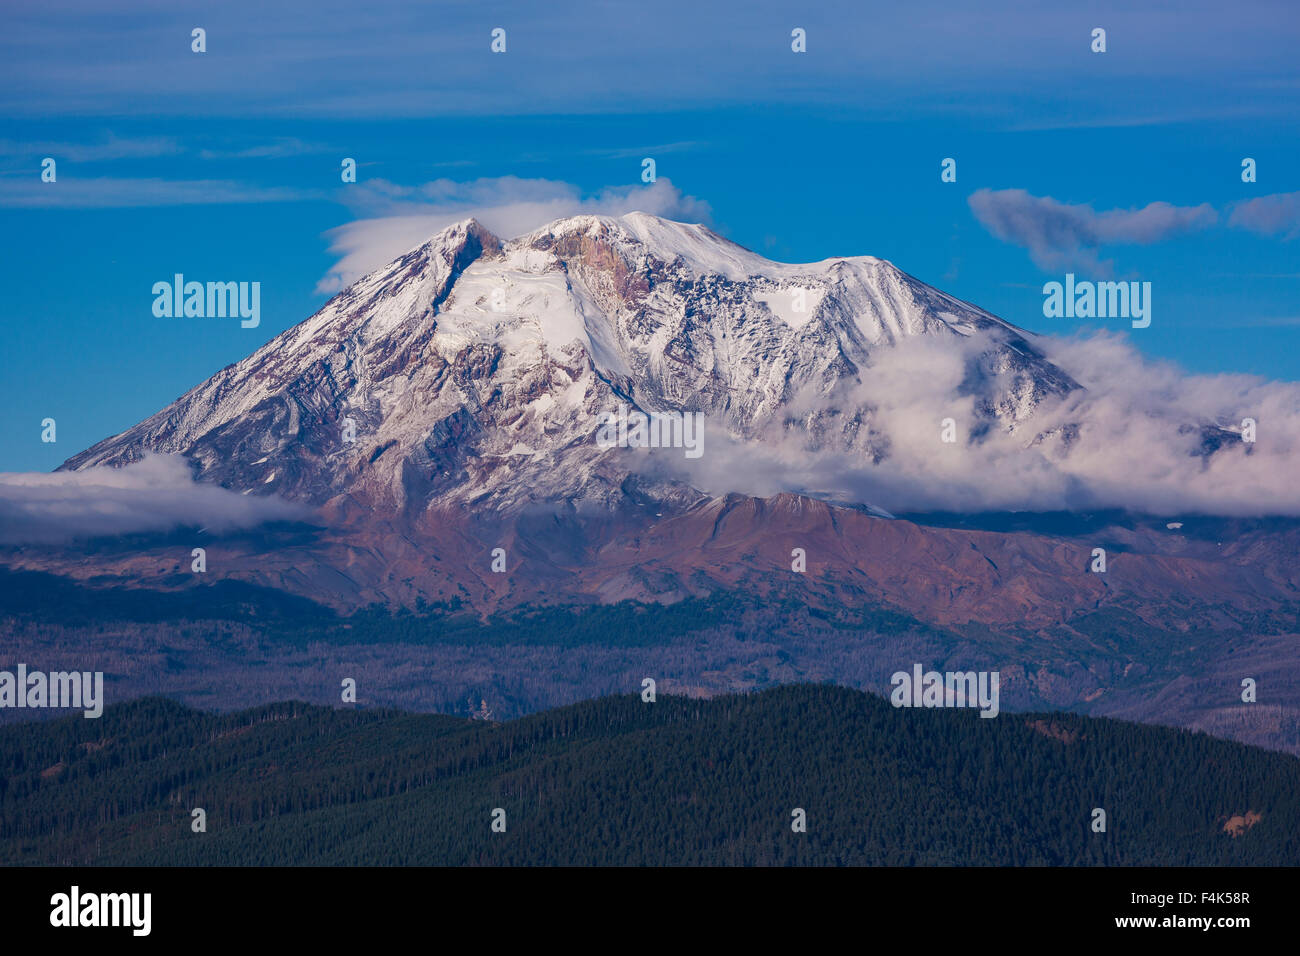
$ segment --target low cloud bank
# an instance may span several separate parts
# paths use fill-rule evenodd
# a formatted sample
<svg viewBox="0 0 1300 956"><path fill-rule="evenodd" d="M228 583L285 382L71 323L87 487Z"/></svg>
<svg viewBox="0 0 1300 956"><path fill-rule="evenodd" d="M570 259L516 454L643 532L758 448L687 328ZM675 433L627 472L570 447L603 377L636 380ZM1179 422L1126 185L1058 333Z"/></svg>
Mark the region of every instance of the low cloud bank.
<svg viewBox="0 0 1300 956"><path fill-rule="evenodd" d="M182 526L200 526L216 534L251 527L270 521L302 519L308 514L302 506L272 497L245 495L213 485L196 483L184 458L172 455L148 455L140 461L121 468L99 466L76 472L36 473L0 473L0 543L59 543L81 538L167 531Z"/></svg>
<svg viewBox="0 0 1300 956"><path fill-rule="evenodd" d="M976 400L963 390L966 368L978 341L967 341L965 349L927 339L905 342L862 373L862 384L833 397L811 396L795 403L795 414L815 408L872 409L865 422L886 457L874 466L867 458L861 440L852 448L810 450L806 431L775 425L759 442L729 438L721 422L706 423L705 456L694 463L662 454L653 460L703 490L768 495L788 490L826 495L898 511L979 511L1119 508L1159 515L1195 513L1231 516L1300 515L1300 383L1271 382L1248 375L1188 375L1175 365L1143 358L1122 336L1103 334L1085 338L1035 338L1036 345L1085 388L1041 404L1028 422L1012 433L995 429L979 439L970 437ZM1205 455L1203 428L1226 428L1219 450ZM941 442L941 421L950 417L957 423L957 442ZM1247 444L1238 434L1246 417L1257 422L1257 441Z"/></svg>

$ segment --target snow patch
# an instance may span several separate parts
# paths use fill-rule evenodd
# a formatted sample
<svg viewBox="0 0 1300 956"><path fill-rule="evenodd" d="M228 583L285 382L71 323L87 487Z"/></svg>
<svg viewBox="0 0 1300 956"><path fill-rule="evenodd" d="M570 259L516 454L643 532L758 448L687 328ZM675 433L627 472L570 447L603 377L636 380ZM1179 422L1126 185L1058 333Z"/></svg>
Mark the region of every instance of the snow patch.
<svg viewBox="0 0 1300 956"><path fill-rule="evenodd" d="M763 304L766 308L787 325L796 329L804 326L813 316L825 295L825 289L797 286L767 292L758 292L751 294L754 300ZM802 311L796 309L796 305L802 305Z"/></svg>

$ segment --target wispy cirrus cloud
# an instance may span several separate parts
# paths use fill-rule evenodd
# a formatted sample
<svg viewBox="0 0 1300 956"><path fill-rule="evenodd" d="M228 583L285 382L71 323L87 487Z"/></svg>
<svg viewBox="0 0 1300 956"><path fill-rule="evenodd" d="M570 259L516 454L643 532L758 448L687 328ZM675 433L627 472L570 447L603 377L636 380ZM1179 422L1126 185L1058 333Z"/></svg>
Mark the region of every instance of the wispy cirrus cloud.
<svg viewBox="0 0 1300 956"><path fill-rule="evenodd" d="M295 137L282 137L266 143L260 143L249 146L220 149L205 148L200 150L198 155L204 159L268 159L310 155L317 154L328 151L329 147L322 144L307 142Z"/></svg>
<svg viewBox="0 0 1300 956"><path fill-rule="evenodd" d="M1231 206L1228 221L1229 226L1244 229L1265 236L1280 236L1288 241L1300 237L1300 191L1267 195L1236 203Z"/></svg>
<svg viewBox="0 0 1300 956"><path fill-rule="evenodd" d="M324 192L293 187L263 187L231 180L172 180L154 177L104 177L74 178L61 171L55 183L43 183L35 172L30 176L0 178L0 208L69 208L82 209L283 202L294 202L322 198Z"/></svg>
<svg viewBox="0 0 1300 956"><path fill-rule="evenodd" d="M995 237L1026 249L1035 263L1045 269L1077 267L1099 275L1109 275L1114 262L1101 260L1101 249L1112 245L1151 244L1206 228L1218 222L1218 214L1208 202L1195 206L1178 206L1165 202L1153 202L1139 209L1113 209L1100 212L1085 204L1068 204L1046 196L1035 196L1022 189L980 189L968 197L968 203L977 220Z"/></svg>
<svg viewBox="0 0 1300 956"><path fill-rule="evenodd" d="M108 133L95 141L0 139L0 208L50 208L81 209L292 202L328 198L326 191L202 177L203 161L260 160L312 155L328 151L326 146L293 137L280 137L267 141L236 140L220 147L201 146L169 136L124 136ZM125 160L146 160L176 157L192 160L184 172L199 172L200 176L111 176L86 174L89 167ZM57 180L44 182L39 165L47 156L57 163Z"/></svg>
<svg viewBox="0 0 1300 956"><path fill-rule="evenodd" d="M0 157L27 159L33 161L49 156L74 162L98 162L125 159L139 159L175 155L184 150L177 138L165 136L122 137L109 133L96 141L86 142L55 141L47 140L25 142L7 139L0 141Z"/></svg>
<svg viewBox="0 0 1300 956"><path fill-rule="evenodd" d="M448 225L473 216L500 237L514 237L561 217L583 214L623 215L637 210L673 219L708 222L712 213L707 203L683 193L665 177L649 185L613 186L585 195L578 186L561 181L508 176L459 182L443 178L411 188L377 178L347 189L349 205L366 216L330 231L330 251L341 258L317 286L317 292L331 295L363 275L400 255Z"/></svg>
<svg viewBox="0 0 1300 956"><path fill-rule="evenodd" d="M81 142L66 140L26 140L0 139L0 159L24 161L30 163L48 157L75 163L97 163L128 159L146 159L175 156L190 153L204 160L263 159L312 155L328 151L331 147L293 137L278 137L266 141L210 147L189 143L172 136L122 136L109 132L97 139Z"/></svg>
<svg viewBox="0 0 1300 956"><path fill-rule="evenodd" d="M918 0L910 4L870 5L841 0L806 5L795 20L784 0L750 0L739 17L732 5L663 0L652 9L604 0L572 0L560 16L546 4L506 4L493 23L481 3L445 0L432 18L426 6L397 0L370 0L359 18L352 0L233 0L196 9L164 0L136 0L124 11L95 0L48 0L8 5L5 31L0 34L0 64L16 81L0 85L0 112L9 115L303 115L364 118L461 114L627 112L692 104L811 102L864 109L907 101L910 110L986 109L993 98L1009 107L994 114L1009 123L1048 122L1061 116L1186 116L1294 115L1293 59L1300 26L1288 0L1237 0L1229 17L1214 0L1100 0L1084 21L1066 5L1017 0L988 7L954 0ZM1114 44L1103 65L1085 52L1092 18L1110 29ZM795 24L808 30L808 56L792 57L789 33ZM508 53L489 54L489 31L496 25L509 30ZM188 36L197 24L208 30L208 53L193 55ZM1083 107L1062 111L1063 100Z"/></svg>

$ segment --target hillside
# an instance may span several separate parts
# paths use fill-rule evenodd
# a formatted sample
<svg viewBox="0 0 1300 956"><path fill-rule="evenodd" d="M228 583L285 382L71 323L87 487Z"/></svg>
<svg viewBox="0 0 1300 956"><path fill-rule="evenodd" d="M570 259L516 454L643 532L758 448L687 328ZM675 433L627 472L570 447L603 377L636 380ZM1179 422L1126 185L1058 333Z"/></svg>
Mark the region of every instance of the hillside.
<svg viewBox="0 0 1300 956"><path fill-rule="evenodd" d="M156 697L110 707L100 720L68 719L0 728L0 864L451 864L1243 865L1287 865L1300 860L1300 760L1192 733L1073 715L1011 714L984 721L970 711L896 710L878 696L808 683L751 695L699 700L665 697L650 705L633 696L602 698L500 724L377 710L343 711L290 702L214 717ZM1090 832L1091 810L1100 806L1109 812L1108 833ZM498 806L507 811L507 832L491 833L490 814ZM791 809L807 810L807 833L790 832ZM207 833L191 833L190 810L207 812Z"/></svg>

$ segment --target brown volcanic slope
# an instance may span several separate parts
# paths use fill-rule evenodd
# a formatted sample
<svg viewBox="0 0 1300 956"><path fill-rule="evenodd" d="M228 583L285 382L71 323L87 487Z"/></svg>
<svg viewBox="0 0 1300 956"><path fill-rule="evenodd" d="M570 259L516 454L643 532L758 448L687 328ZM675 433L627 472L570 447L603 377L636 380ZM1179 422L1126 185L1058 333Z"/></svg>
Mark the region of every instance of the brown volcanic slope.
<svg viewBox="0 0 1300 956"><path fill-rule="evenodd" d="M303 653L254 635L234 644L226 624L167 620L156 625L50 630L16 621L6 644L29 659L68 659L116 674L120 693L178 693L195 703L231 707L302 694L330 704L340 670L369 660L366 685L384 705L442 709L482 697L503 713L568 703L586 693L626 691L633 675L664 674L664 692L712 694L795 680L829 680L888 693L888 674L919 660L943 669L999 670L1005 709L1058 708L1184 726L1300 755L1300 633L1294 556L1300 547L1294 523L1216 528L1222 539L1170 533L1160 524L1114 523L1084 535L992 531L882 518L786 493L765 500L734 495L705 502L680 513L579 517L571 512L473 518L456 509L431 510L418 525L376 517L218 538L188 530L158 540L100 540L78 550L27 547L0 554L0 566L55 572L92 585L187 593L227 578L267 586L328 603L345 614L379 601L394 607L457 600L492 621L542 605L605 604L626 600L669 603L713 596L746 609L725 633L706 623L698 634L664 634L654 648L574 646L492 648L489 631L456 637L452 646L316 644ZM1245 706L1239 698L1243 676L1259 682L1259 703ZM922 623L892 628L877 614L901 611ZM1107 573L1089 573L1092 547L1108 550ZM190 549L206 548L208 573L190 573ZM506 549L507 572L492 573L492 549ZM795 547L807 552L807 573L790 570ZM434 635L445 627L436 614L427 626Z"/></svg>
<svg viewBox="0 0 1300 956"><path fill-rule="evenodd" d="M73 556L63 549L25 548L11 551L2 562L14 568L50 571L81 579L165 589L186 588L226 578L277 588L331 605L345 613L373 603L400 605L458 599L486 616L524 606L642 601L669 602L735 589L758 597L795 594L810 606L831 609L892 605L923 621L948 628L970 624L1037 631L1101 608L1122 608L1158 628L1185 622L1213 628L1231 624L1224 608L1239 616L1284 614L1300 602L1300 573L1286 557L1300 550L1300 531L1255 531L1221 542L1117 524L1081 537L944 527L887 519L790 493L763 499L734 495L707 500L678 514L579 517L570 512L472 518L459 509L430 510L414 524L371 517L321 529L214 539L206 535L152 546L104 544ZM206 547L208 575L190 574L190 547ZM1093 547L1105 547L1109 566L1103 574L1089 572ZM794 548L807 553L806 574L791 571ZM495 548L506 550L506 572L491 571Z"/></svg>

